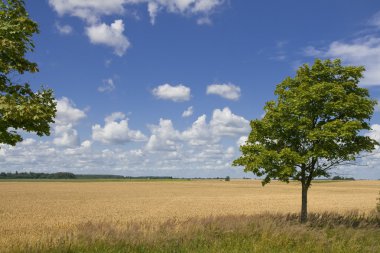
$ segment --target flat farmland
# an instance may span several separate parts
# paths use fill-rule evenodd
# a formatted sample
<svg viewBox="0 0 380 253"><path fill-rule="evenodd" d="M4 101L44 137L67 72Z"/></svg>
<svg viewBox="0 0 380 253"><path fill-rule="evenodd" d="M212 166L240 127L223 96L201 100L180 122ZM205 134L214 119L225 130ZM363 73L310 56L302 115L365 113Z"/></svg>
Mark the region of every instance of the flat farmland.
<svg viewBox="0 0 380 253"><path fill-rule="evenodd" d="M260 181L254 180L233 180L229 182L213 180L167 181L152 181L139 182L129 181L107 182L78 182L74 181L60 182L34 182L6 181L0 182L0 249L7 245L22 243L32 243L68 231L75 231L76 226L89 222L110 222L121 225L133 222L164 222L169 219L185 220L194 217L203 217L229 215L250 215L264 213L299 213L301 193L299 183L293 183L287 184L279 182L273 182L263 188ZM369 213L375 209L377 196L379 198L380 181L351 181L347 182L322 182L314 183L309 192L309 212L332 212L345 213L355 210L365 213Z"/></svg>

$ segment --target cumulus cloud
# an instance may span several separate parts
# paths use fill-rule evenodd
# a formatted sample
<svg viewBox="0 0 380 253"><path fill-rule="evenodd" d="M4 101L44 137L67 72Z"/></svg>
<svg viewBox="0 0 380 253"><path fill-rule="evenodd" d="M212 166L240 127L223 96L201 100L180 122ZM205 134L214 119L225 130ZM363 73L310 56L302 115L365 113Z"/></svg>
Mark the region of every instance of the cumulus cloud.
<svg viewBox="0 0 380 253"><path fill-rule="evenodd" d="M209 125L206 120L207 119L206 115L202 115L194 122L190 128L186 130L182 133L182 137L189 142L190 145L204 145L210 143L215 143L219 141L219 137L216 137L212 135L212 131Z"/></svg>
<svg viewBox="0 0 380 253"><path fill-rule="evenodd" d="M154 25L158 10L159 10L159 5L155 2L149 2L148 5L148 11L150 18L151 24Z"/></svg>
<svg viewBox="0 0 380 253"><path fill-rule="evenodd" d="M113 80L112 78L108 78L108 79L103 80L103 86L99 86L98 89L99 92L110 92L114 90L115 89L115 85Z"/></svg>
<svg viewBox="0 0 380 253"><path fill-rule="evenodd" d="M192 115L193 115L193 106L188 107L182 114L182 117L188 117Z"/></svg>
<svg viewBox="0 0 380 253"><path fill-rule="evenodd" d="M82 119L86 117L86 115L84 111L74 107L76 107L76 106L73 102L66 97L62 97L62 98L57 100L57 111L55 121L56 124L62 125L71 124L75 124L79 122Z"/></svg>
<svg viewBox="0 0 380 253"><path fill-rule="evenodd" d="M214 134L218 136L234 136L244 134L249 134L250 128L249 121L244 118L244 117L233 114L230 109L227 107L222 110L218 109L214 110L212 118L210 122L210 125L212 129Z"/></svg>
<svg viewBox="0 0 380 253"><path fill-rule="evenodd" d="M119 56L123 56L128 48L130 47L130 43L127 37L123 34L124 30L124 24L122 20L119 19L114 21L110 26L104 23L94 24L86 28L86 33L89 38L91 43L96 44L105 45L113 48L115 54Z"/></svg>
<svg viewBox="0 0 380 253"><path fill-rule="evenodd" d="M61 171L63 169L67 171L72 171L76 173L81 173L81 171L86 171L91 174L91 170L88 170L89 166L96 168L95 163L102 164L94 157L93 157L90 149L91 145L89 141L84 141L81 145L74 147L61 146L53 145L53 142L37 140L33 142L33 145L18 145L15 147L11 147L6 145L1 147L7 155L0 163L3 167L6 163L9 170L20 170L20 165L26 171L48 172Z"/></svg>
<svg viewBox="0 0 380 253"><path fill-rule="evenodd" d="M72 124L67 124L69 125L56 125L54 128L54 132L56 137L53 139L53 143L58 146L69 147L73 147L78 146L80 141L79 139L78 132L73 128Z"/></svg>
<svg viewBox="0 0 380 253"><path fill-rule="evenodd" d="M192 15L201 16L201 20L203 17L203 24L211 22L209 17L215 9L222 5L226 0L145 0L144 2L148 3L148 10L153 24L158 12L164 10L168 12L183 15L188 15L186 16Z"/></svg>
<svg viewBox="0 0 380 253"><path fill-rule="evenodd" d="M79 173L103 173L120 174L136 176L145 175L200 176L224 176L227 170L229 175L241 169L231 169L231 162L237 155L237 149L223 144L221 140L222 136L216 136L216 132L208 121L206 115L202 115L188 128L183 131L176 129L171 119L161 119L157 125L149 125L150 133L147 143L134 143L133 147L115 145L97 146L93 148L95 144L88 140L80 142L77 131L73 128L73 124L63 124L55 126L56 137L51 141L46 141L27 139L15 147L0 144L0 166L6 167L11 170L40 171L47 171L51 172L64 170ZM130 130L126 117L123 113L117 112L106 117L104 126L97 125L93 126L93 141L99 141L106 144L118 143L145 139L139 131ZM74 105L69 103L73 112L77 109ZM73 117L71 122L78 122L77 117ZM66 119L65 123L70 122Z"/></svg>
<svg viewBox="0 0 380 253"><path fill-rule="evenodd" d="M25 139L19 144L25 146L29 146L34 144L37 142L33 139L31 138L27 138Z"/></svg>
<svg viewBox="0 0 380 253"><path fill-rule="evenodd" d="M164 84L157 87L152 90L152 94L159 99L170 100L171 100L175 102L181 102L190 100L191 92L190 88L180 84L176 86L173 86L169 84Z"/></svg>
<svg viewBox="0 0 380 253"><path fill-rule="evenodd" d="M99 45L105 45L113 48L116 55L123 56L130 45L128 38L123 34L124 30L124 25L122 20L116 20L110 25L103 23L102 16L121 15L128 13L130 9L132 14L136 16L133 9L140 5L146 5L147 11L149 15L151 24L155 24L156 18L159 12L167 12L187 16L197 16L197 23L202 25L207 24L211 24L210 16L218 7L223 5L226 0L93 0L89 1L79 0L49 0L49 4L60 16L67 15L74 16L87 22L86 33L89 38L91 43ZM68 26L57 26L57 30L64 34L71 34L72 28Z"/></svg>
<svg viewBox="0 0 380 253"><path fill-rule="evenodd" d="M122 14L124 10L123 4L128 1L122 0L93 0L89 1L77 0L49 0L50 5L60 16L67 14L73 16L78 17L87 21L88 22L93 23L99 20L99 17L103 15Z"/></svg>
<svg viewBox="0 0 380 253"><path fill-rule="evenodd" d="M240 168L231 169L231 160L237 155L232 153L233 149L218 144L198 146L197 149L187 149L171 150L159 152L152 152L140 148L128 150L118 147L108 147L103 149L95 148L91 148L90 141L84 141L79 147L68 148L53 146L48 142L37 141L34 145L24 146L19 145L15 147L1 145L0 154L0 166L5 167L10 171L20 171L55 172L64 170L70 172L86 174L90 173L97 174L103 173L114 174L119 174L132 176L151 175L160 175L165 176L169 175L181 177L208 176L225 176L228 169L229 174L235 172L239 172L243 174Z"/></svg>
<svg viewBox="0 0 380 253"><path fill-rule="evenodd" d="M73 32L73 28L69 25L61 25L57 22L55 25L55 27L60 34L64 35L68 35L72 33Z"/></svg>
<svg viewBox="0 0 380 253"><path fill-rule="evenodd" d="M82 148L86 148L87 149L91 147L92 146L92 142L88 140L86 140L82 142L81 145Z"/></svg>
<svg viewBox="0 0 380 253"><path fill-rule="evenodd" d="M342 59L344 64L365 66L366 70L364 73L364 77L361 81L361 85L380 85L380 72L378 71L380 68L380 38L377 33L374 33L372 29L368 31L362 31L360 37L356 36L353 40L339 41L339 40L331 42L327 47L317 48L313 46L309 46L305 48L304 53L307 56L329 58L338 58ZM378 28L380 28L380 11L368 20L368 25Z"/></svg>
<svg viewBox="0 0 380 253"><path fill-rule="evenodd" d="M236 143L238 147L239 147L246 144L247 139L248 141L248 136L241 136Z"/></svg>
<svg viewBox="0 0 380 253"><path fill-rule="evenodd" d="M61 97L63 98L57 100L57 111L55 120L55 124L52 126L54 130L54 136L53 143L58 146L71 147L78 146L80 139L77 130L73 127L81 120L86 117L86 113L82 110L78 109L74 103L66 97Z"/></svg>
<svg viewBox="0 0 380 253"><path fill-rule="evenodd" d="M184 145L196 146L205 145L213 145L219 142L221 138L226 136L235 138L234 137L249 133L249 121L243 117L233 114L230 109L226 107L222 110L218 109L214 110L210 121L208 124L206 115L202 115L195 120L190 127L183 131L180 131L175 129L171 120L164 119L160 119L160 122L158 126L150 126L152 134L147 144L147 148L150 150L160 149L169 150L176 150Z"/></svg>
<svg viewBox="0 0 380 253"><path fill-rule="evenodd" d="M119 15L124 14L127 8L132 8L139 4L143 4L147 6L147 10L153 25L158 12L163 11L184 15L194 15L208 17L215 9L224 4L225 0L106 0L108 1L100 0L83 1L79 0L49 0L50 6L60 15L69 15L77 17L87 21L89 23L94 23L98 22L101 16L118 14Z"/></svg>
<svg viewBox="0 0 380 253"><path fill-rule="evenodd" d="M149 125L150 133L149 138L140 138L138 132L129 129L126 117L122 112L114 113L105 118L104 126L95 127L100 135L92 141L99 141L106 144L113 144L115 139L121 139L126 142L136 139L149 139L146 143L142 142L127 146L113 145L97 145L90 140L79 141L75 136L79 137L72 124L64 124L58 125L53 129L57 134L53 140L47 140L26 138L20 145L12 146L0 144L0 166L10 171L27 171L52 172L65 170L77 173L97 173L120 174L133 176L150 175L168 175L182 177L211 176L211 177L228 175L245 176L240 168L231 168L232 160L239 156L238 148L234 144L241 145L247 138L249 131L248 121L233 112L228 108L214 110L209 120L206 115L201 115L186 129L182 131L176 128L171 119L161 119L156 125ZM380 162L380 154L378 148L371 156L365 157L359 161L362 166L358 167L344 167L344 172L359 178L379 178L378 169ZM367 134L376 140L380 140L380 125L374 124ZM78 122L77 117L73 117L71 122ZM78 109L72 105L73 109Z"/></svg>
<svg viewBox="0 0 380 253"><path fill-rule="evenodd" d="M150 125L151 135L148 142L142 152L145 158L150 157L144 160L148 165L151 164L156 168L163 170L171 171L170 175L177 172L180 164L180 168L187 168L193 171L199 171L203 176L213 175L227 169L231 169L232 160L237 156L237 150L233 147L225 147L222 143L222 137L227 136L234 138L239 135L230 135L234 131L230 131L226 134L220 134L217 129L208 122L206 115L201 115L190 127L183 131L180 131L174 127L173 122L169 119L160 119L159 125ZM220 118L216 112L209 122ZM239 117L231 113L229 116L233 115L240 119ZM235 131L240 133L240 130Z"/></svg>
<svg viewBox="0 0 380 253"><path fill-rule="evenodd" d="M365 135L368 136L376 141L380 143L380 125L378 124L374 124L371 126L371 130Z"/></svg>
<svg viewBox="0 0 380 253"><path fill-rule="evenodd" d="M380 37L372 36L367 36L354 40L355 41L347 42L335 41L330 44L326 50L321 49L317 49L311 46L307 47L306 52L307 56L314 56L332 58L341 58L345 64L356 65L364 65L366 69L363 80L360 82L364 85L380 85L380 72L378 71L380 68Z"/></svg>
<svg viewBox="0 0 380 253"><path fill-rule="evenodd" d="M172 121L168 119L164 119L160 118L159 125L150 125L149 127L151 131L151 135L146 145L146 148L151 151L170 151L168 150L174 151L180 148L180 143L178 142L180 139L180 132L174 129Z"/></svg>
<svg viewBox="0 0 380 253"><path fill-rule="evenodd" d="M208 86L207 89L206 93L209 94L219 95L220 96L227 99L232 100L238 100L240 96L241 92L241 91L240 87L237 86L230 83L226 84L213 84Z"/></svg>
<svg viewBox="0 0 380 253"><path fill-rule="evenodd" d="M92 136L93 140L101 142L107 144L124 144L128 142L141 141L147 140L145 136L141 131L135 130L130 130L128 124L128 120L124 114L120 112L115 112L105 118L105 124L103 128L98 124L92 126Z"/></svg>

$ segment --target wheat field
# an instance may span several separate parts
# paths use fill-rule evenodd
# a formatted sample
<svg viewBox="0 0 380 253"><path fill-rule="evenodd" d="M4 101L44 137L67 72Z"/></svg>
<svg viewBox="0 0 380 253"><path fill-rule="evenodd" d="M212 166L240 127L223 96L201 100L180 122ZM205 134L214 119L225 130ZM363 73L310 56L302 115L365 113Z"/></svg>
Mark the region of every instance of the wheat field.
<svg viewBox="0 0 380 253"><path fill-rule="evenodd" d="M152 181L136 182L130 181L108 182L0 182L0 250L15 244L40 242L69 231L75 231L76 226L89 222L110 222L121 225L137 221L162 222L172 218L183 220L194 217L204 217L226 215L249 215L267 212L274 213L291 213L298 212L300 208L300 185L296 183L287 184L279 182L273 182L263 188L258 180L233 180L229 182L214 180L192 180L190 181ZM345 213L354 210L365 213L371 212L375 207L380 188L380 181L351 181L347 182L329 182L313 184L309 192L309 212L332 212Z"/></svg>

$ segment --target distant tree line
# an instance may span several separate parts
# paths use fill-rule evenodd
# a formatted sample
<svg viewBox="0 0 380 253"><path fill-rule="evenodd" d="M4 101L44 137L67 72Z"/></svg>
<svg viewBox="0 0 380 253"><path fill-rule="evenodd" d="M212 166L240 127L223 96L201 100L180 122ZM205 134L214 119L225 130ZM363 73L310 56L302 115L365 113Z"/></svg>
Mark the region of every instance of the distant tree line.
<svg viewBox="0 0 380 253"><path fill-rule="evenodd" d="M353 181L356 180L352 177L347 177L339 176L335 176L330 179L335 180L348 180L351 181L349 180Z"/></svg>
<svg viewBox="0 0 380 253"><path fill-rule="evenodd" d="M126 176L123 178L128 179L176 179L170 176L133 176L135 177L131 176Z"/></svg>
<svg viewBox="0 0 380 253"><path fill-rule="evenodd" d="M72 173L68 172L47 173L24 172L20 172L20 173L16 171L15 173L10 172L4 173L6 172L1 172L0 175L0 179L75 179L76 175Z"/></svg>
<svg viewBox="0 0 380 253"><path fill-rule="evenodd" d="M222 177L213 177L203 178L199 177L189 178L178 178L170 176L127 176L107 174L76 174L69 172L44 173L32 172L19 172L17 171L13 173L11 172L0 172L0 179L129 179L152 180L162 180L181 179L185 179L189 180L193 179L198 180L210 180L214 179L227 181L231 180L230 176ZM350 180L354 181L356 179L352 177L334 176L328 180ZM252 179L250 178L244 177L243 179Z"/></svg>
<svg viewBox="0 0 380 253"><path fill-rule="evenodd" d="M68 172L45 173L27 172L14 172L16 173L8 172L0 172L0 179L173 179L173 177L165 176L141 176L137 177L127 176L115 175L93 174L76 174Z"/></svg>

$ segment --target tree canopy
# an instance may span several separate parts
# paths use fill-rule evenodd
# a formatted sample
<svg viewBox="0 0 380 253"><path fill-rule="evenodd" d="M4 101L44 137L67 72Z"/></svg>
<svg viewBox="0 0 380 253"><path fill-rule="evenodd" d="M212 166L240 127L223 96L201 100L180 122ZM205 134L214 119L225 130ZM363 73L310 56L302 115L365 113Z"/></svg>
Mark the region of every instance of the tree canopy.
<svg viewBox="0 0 380 253"><path fill-rule="evenodd" d="M370 98L368 90L357 85L365 69L361 66L342 66L339 59L333 61L317 59L312 66L304 65L299 68L294 78L289 77L276 86L275 93L277 100L267 102L265 108L265 115L262 119L252 120L250 124L252 129L247 141L241 148L242 156L234 161L233 165L245 167L245 171L263 177L263 185L269 183L272 178L287 182L291 179L301 181L303 191L301 220L305 221L307 217L307 191L315 177L328 177L332 168L346 161L354 161L360 153L366 151L370 153L378 143L367 136L361 135L363 130L370 130L369 121L374 111L376 101Z"/></svg>
<svg viewBox="0 0 380 253"><path fill-rule="evenodd" d="M37 64L26 59L26 53L34 51L34 45L32 39L33 34L38 33L38 25L34 21L30 19L22 0L1 0L0 5L0 143L14 145L23 139L17 130L23 130L29 132L34 132L39 136L50 135L50 128L49 124L54 122L56 107L52 90L42 88L36 92L33 91L28 83L19 83L20 76L26 72L34 73L39 71Z"/></svg>

